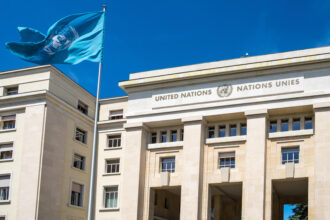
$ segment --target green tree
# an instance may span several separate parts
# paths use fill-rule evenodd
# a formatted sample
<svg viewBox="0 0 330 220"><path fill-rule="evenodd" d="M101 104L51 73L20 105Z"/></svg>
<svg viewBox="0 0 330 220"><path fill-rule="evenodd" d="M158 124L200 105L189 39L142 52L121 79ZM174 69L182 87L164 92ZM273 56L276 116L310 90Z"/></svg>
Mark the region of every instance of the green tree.
<svg viewBox="0 0 330 220"><path fill-rule="evenodd" d="M290 220L308 220L308 208L307 204L303 203L301 204L296 204L296 207L293 209L294 215L290 216L289 219Z"/></svg>

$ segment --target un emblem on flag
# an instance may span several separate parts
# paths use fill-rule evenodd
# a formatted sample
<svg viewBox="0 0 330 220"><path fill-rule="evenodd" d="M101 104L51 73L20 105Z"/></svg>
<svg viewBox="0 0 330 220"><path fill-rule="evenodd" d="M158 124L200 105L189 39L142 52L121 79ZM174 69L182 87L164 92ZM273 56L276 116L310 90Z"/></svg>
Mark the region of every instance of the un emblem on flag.
<svg viewBox="0 0 330 220"><path fill-rule="evenodd" d="M220 98L221 96L221 98L230 96L232 93L233 89L232 85L228 84L226 84L219 86L217 89L217 93Z"/></svg>

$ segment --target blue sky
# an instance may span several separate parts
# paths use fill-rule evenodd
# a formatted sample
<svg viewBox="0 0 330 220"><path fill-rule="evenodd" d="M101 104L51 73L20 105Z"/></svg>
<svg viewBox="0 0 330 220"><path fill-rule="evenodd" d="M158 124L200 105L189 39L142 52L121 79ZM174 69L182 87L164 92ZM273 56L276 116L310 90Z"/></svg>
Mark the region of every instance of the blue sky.
<svg viewBox="0 0 330 220"><path fill-rule="evenodd" d="M26 67L35 65L24 61L10 54L5 48L4 43L8 41L18 41L19 37L16 28L18 26L26 26L34 28L46 33L48 28L59 19L67 15L81 12L102 10L102 4L108 4L108 11L106 22L104 68L102 80L101 97L112 97L126 94L117 86L119 81L127 80L129 73L235 58L239 58L247 52L251 56L324 46L328 46L330 42L330 1L320 0L304 0L250 1L208 0L200 1L190 0L142 1L122 0L118 1L82 0L77 1L63 0L52 1L38 0L6 0L1 3L0 24L1 31L0 40L0 71ZM90 92L95 94L98 63L83 62L77 65L55 65L62 71Z"/></svg>

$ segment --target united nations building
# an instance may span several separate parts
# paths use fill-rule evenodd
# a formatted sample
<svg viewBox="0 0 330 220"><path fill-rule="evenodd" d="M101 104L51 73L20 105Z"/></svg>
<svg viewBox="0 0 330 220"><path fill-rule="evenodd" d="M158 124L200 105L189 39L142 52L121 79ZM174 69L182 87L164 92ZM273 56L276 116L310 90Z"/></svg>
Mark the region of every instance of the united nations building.
<svg viewBox="0 0 330 220"><path fill-rule="evenodd" d="M93 127L96 98L51 65L7 71L0 74L0 220L28 220L32 219L51 220L83 220L87 218L89 200L94 203L93 217L97 220L282 220L284 215L283 207L288 204L307 204L309 220L330 220L330 47L318 48L192 65L130 74L129 79L118 84L126 92L127 96L100 99L98 123L95 197L91 200L89 194L92 155Z"/></svg>

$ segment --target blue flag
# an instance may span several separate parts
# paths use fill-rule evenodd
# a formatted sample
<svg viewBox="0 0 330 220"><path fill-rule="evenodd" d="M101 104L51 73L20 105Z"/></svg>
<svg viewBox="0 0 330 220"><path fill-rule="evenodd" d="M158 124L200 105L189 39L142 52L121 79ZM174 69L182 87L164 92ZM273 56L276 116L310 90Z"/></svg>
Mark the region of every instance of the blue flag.
<svg viewBox="0 0 330 220"><path fill-rule="evenodd" d="M18 30L21 37L21 42L7 42L6 45L7 49L22 59L31 62L38 64L76 64L86 60L94 62L100 62L103 55L103 43L104 21L104 12L97 12L93 13L82 13L68 16L58 21L49 28L46 36L38 31L30 28L19 27Z"/></svg>

